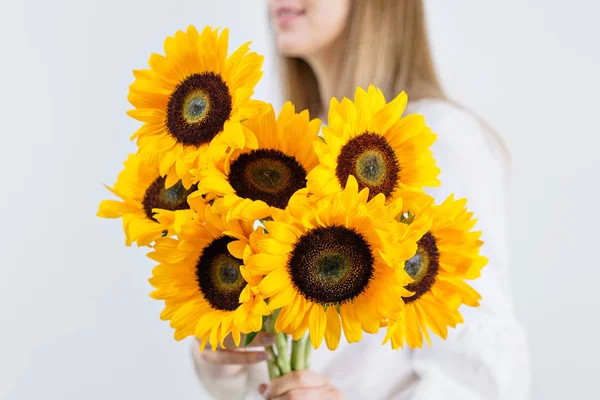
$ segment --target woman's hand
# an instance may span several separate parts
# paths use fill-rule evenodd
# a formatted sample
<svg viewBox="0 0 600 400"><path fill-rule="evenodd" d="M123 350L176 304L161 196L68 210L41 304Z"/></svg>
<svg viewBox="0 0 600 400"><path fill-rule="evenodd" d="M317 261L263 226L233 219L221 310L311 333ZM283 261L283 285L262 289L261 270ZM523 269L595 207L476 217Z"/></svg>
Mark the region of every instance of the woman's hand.
<svg viewBox="0 0 600 400"><path fill-rule="evenodd" d="M215 372L221 376L233 376L240 372L245 366L265 361L269 359L271 355L263 348L273 345L275 340L273 335L265 332L260 332L250 344L248 348L236 347L230 335L224 340L225 349L218 348L216 352L212 351L209 346L201 352L196 349L193 354L195 363L206 362L215 366ZM242 334L241 343L245 340ZM262 346L262 349L255 349ZM250 349L250 347L255 347L254 349Z"/></svg>
<svg viewBox="0 0 600 400"><path fill-rule="evenodd" d="M295 371L274 380L269 384L263 384L259 387L259 391L265 399L272 400L311 400L315 399L324 400L336 400L343 399L342 393L330 383L328 379L310 370Z"/></svg>

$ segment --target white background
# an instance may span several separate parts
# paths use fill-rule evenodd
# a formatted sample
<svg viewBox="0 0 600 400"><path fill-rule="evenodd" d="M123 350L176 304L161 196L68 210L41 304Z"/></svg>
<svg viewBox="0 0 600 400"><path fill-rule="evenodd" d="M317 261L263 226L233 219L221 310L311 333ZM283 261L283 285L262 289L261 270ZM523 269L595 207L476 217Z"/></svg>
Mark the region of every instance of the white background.
<svg viewBox="0 0 600 400"><path fill-rule="evenodd" d="M145 67L149 53L161 51L163 38L192 23L200 27L207 24L231 28L231 48L252 39L253 49L266 55L265 78L257 90L257 98L277 100L265 1L131 1L3 0L0 7L0 165L4 179L0 197L2 229L0 235L0 399L205 399L195 378L189 354L189 343L175 343L168 325L157 318L162 305L148 297L151 264L138 248L125 248L119 222L95 218L97 204L109 195L101 183L112 184L128 152L135 150L128 138L139 124L126 116L128 86L132 81L131 69ZM532 394L534 399L597 398L600 265L597 260L599 130L597 126L600 60L598 40L600 6L590 1L524 0L489 1L485 0L428 1L434 51L448 94L481 115L504 136L512 157L513 173L511 199L512 282L518 315L529 335L533 373Z"/></svg>

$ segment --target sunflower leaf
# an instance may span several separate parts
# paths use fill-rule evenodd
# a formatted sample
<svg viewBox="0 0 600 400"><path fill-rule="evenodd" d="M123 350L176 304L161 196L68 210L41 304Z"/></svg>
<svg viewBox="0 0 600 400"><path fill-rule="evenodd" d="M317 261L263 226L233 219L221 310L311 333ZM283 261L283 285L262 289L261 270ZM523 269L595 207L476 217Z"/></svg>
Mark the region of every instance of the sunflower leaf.
<svg viewBox="0 0 600 400"><path fill-rule="evenodd" d="M258 330L257 332L253 332L246 335L245 337L244 344L244 348L250 345L251 341L252 342L259 332Z"/></svg>

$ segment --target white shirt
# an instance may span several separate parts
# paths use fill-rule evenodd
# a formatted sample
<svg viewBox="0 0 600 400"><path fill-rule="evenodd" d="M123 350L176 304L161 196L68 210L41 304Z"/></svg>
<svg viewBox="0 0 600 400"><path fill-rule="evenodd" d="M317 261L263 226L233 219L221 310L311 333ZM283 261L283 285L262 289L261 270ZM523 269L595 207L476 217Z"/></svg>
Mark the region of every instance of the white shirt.
<svg viewBox="0 0 600 400"><path fill-rule="evenodd" d="M508 163L505 155L492 134L470 114L444 101L428 99L409 104L407 112L424 114L427 123L438 136L432 149L438 165L441 169L442 187L427 191L440 203L450 194L468 199L468 206L478 219L476 228L483 231L482 253L489 258L489 263L483 270L480 278L470 283L483 297L479 308L460 307L465 323L450 331L447 340L433 339L431 347L414 350L406 348L394 352L389 345L381 346L385 330L375 335L364 335L361 343L345 344L343 337L338 348L332 353L324 346L312 353L311 369L327 376L348 400L454 400L505 399L518 400L528 398L529 371L526 338L514 315L508 280L509 255L507 245L507 203L506 199ZM207 391L218 399L262 399L257 390L260 383L268 382L266 365L260 364L249 367L233 378L219 377L212 365L199 360L198 369L201 380Z"/></svg>

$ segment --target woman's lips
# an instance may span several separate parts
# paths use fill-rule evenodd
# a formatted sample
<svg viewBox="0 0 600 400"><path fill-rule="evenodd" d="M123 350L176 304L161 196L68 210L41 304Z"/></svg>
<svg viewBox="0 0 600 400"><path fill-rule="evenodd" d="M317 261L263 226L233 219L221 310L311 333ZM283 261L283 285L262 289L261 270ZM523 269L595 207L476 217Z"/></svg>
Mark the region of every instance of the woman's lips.
<svg viewBox="0 0 600 400"><path fill-rule="evenodd" d="M276 10L275 15L278 25L286 25L296 20L301 17L305 14L304 10L294 9L286 7L283 7Z"/></svg>

